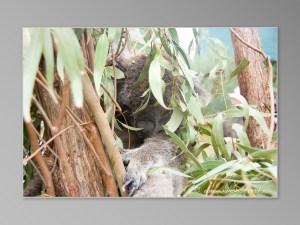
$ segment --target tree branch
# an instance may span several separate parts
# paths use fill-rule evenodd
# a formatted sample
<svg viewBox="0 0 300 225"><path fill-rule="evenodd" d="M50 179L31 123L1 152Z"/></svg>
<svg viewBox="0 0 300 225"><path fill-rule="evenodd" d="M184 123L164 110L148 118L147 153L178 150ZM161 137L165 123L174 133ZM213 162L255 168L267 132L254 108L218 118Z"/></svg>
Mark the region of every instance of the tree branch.
<svg viewBox="0 0 300 225"><path fill-rule="evenodd" d="M47 189L47 194L51 196L55 196L55 192L53 182L51 173L41 154L39 150L38 139L34 131L34 127L32 123L33 122L26 122L25 124L27 129L31 144L32 150L35 155L35 157L34 159L36 162L45 181L46 191Z"/></svg>
<svg viewBox="0 0 300 225"><path fill-rule="evenodd" d="M35 104L42 115L46 123L50 129L51 130L52 130L54 126L53 125L51 121L41 105L33 95L32 98L32 99Z"/></svg>
<svg viewBox="0 0 300 225"><path fill-rule="evenodd" d="M117 181L119 189L121 192L122 196L126 196L126 193L122 191L123 181L124 183L125 170L120 153L114 139L112 131L111 131L109 123L103 110L100 104L98 97L95 92L91 82L89 78L86 74L82 74L82 78L84 97L87 104L92 113L101 136L103 143L104 143L106 152L111 162Z"/></svg>
<svg viewBox="0 0 300 225"><path fill-rule="evenodd" d="M238 40L240 40L243 44L252 49L258 53L262 55L265 60L268 58L262 50L257 48L244 40L240 36L233 28L230 28L230 30Z"/></svg>

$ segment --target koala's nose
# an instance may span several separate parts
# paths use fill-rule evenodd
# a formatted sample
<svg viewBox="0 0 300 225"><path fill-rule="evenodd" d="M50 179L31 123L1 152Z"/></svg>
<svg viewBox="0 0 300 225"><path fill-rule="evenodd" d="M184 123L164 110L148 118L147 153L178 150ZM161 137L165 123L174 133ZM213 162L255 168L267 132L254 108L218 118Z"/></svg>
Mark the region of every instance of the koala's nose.
<svg viewBox="0 0 300 225"><path fill-rule="evenodd" d="M130 197L134 195L132 194L134 194L138 187L138 185L134 178L132 177L127 174L126 176L125 174L125 179L123 187L127 192Z"/></svg>

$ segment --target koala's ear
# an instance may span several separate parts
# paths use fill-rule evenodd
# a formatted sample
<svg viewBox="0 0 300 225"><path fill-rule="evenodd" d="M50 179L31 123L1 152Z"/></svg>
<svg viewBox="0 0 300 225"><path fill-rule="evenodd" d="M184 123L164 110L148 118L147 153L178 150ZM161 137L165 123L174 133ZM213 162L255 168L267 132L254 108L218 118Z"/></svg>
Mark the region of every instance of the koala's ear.
<svg viewBox="0 0 300 225"><path fill-rule="evenodd" d="M129 164L130 160L133 156L134 155L133 151L129 150L120 149L121 156L124 164L126 166Z"/></svg>
<svg viewBox="0 0 300 225"><path fill-rule="evenodd" d="M139 149L140 148L135 148L137 149L120 149L120 151L122 158L124 164L127 165L129 164L130 160L134 158L135 155Z"/></svg>
<svg viewBox="0 0 300 225"><path fill-rule="evenodd" d="M126 59L122 53L116 60L116 67L121 70L121 71L125 73L127 70L130 64L130 60Z"/></svg>

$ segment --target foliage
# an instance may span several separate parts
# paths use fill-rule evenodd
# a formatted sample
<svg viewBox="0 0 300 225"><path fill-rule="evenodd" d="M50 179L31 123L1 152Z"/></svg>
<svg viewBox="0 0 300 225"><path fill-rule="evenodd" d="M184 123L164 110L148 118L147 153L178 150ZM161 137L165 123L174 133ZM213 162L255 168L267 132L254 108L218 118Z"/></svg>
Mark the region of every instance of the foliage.
<svg viewBox="0 0 300 225"><path fill-rule="evenodd" d="M213 38L203 29L193 29L194 36L187 50L180 46L178 34L176 28L142 28L137 30L142 39L129 41L126 45L133 51L150 55L147 66L141 74L139 79L149 76L149 90L143 94L144 104L137 110L142 110L147 106L151 93L155 98L160 106L173 112L170 119L164 126L166 132L174 142L187 156L184 174L190 179L182 195L190 197L207 196L225 196L229 197L254 196L277 196L277 151L251 148L246 132L249 117L253 117L265 132L269 132L264 118L269 116L258 111L240 95L233 92L237 87L237 76L249 63L246 58L239 66L234 64L233 56L228 53L226 47L220 40ZM27 36L24 48L23 64L24 68L23 85L23 111L25 120L30 120L31 99L36 75L41 57L45 59L47 84L50 92L54 93L53 88L54 75L56 71L63 82L65 74L70 81L73 99L76 106L81 107L83 103L81 76L85 68L82 51L80 47L79 40L83 29L53 28L38 29L30 28L23 31ZM115 91L114 80L124 78L123 72L112 66L106 65L106 61L112 57L113 52L112 43L122 43L124 39L123 32L129 32L125 29L108 28L96 29L89 28L87 33L90 37L95 39L95 59L93 75L93 81L99 97L102 101L108 117L114 120L112 110L114 103L109 95L114 96ZM180 93L181 98L173 94L169 105L164 100L164 93L166 85L162 77L165 70L170 70L176 79L181 81L173 93ZM223 132L223 121L233 117L243 117L245 121L244 126L235 124L231 127L237 134L237 138L225 138ZM194 90L195 79L200 80L211 94L212 98L206 106L202 101ZM116 120L116 128L124 127L133 131L141 130ZM206 52L197 51L192 58L189 53L193 47L199 50L202 45L206 48ZM56 60L54 57L52 39L56 45L57 51ZM232 104L231 99L238 99L239 104ZM117 143L122 145L120 138L116 136ZM102 84L108 91L103 91Z"/></svg>

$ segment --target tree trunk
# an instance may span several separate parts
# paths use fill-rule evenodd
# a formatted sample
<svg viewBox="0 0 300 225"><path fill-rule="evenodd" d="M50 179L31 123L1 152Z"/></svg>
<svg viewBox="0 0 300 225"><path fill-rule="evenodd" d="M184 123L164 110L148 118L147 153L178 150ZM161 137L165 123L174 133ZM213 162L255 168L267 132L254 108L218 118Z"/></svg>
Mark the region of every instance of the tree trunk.
<svg viewBox="0 0 300 225"><path fill-rule="evenodd" d="M72 98L68 95L69 107L64 116L59 130L68 129L55 139L52 147L57 154L59 159L53 173L53 180L56 196L75 197L93 197L110 196L115 197L119 195L108 158L104 151L100 136L98 131L92 120L87 107L80 109L75 108L72 102ZM37 85L38 95L40 101L44 109L53 125L59 116L61 104L55 104L47 91L41 85ZM61 82L57 82L57 93L63 93L63 86ZM53 134L49 129L47 139L52 138ZM52 168L55 163L53 159L48 163ZM82 122L74 122L74 117Z"/></svg>
<svg viewBox="0 0 300 225"><path fill-rule="evenodd" d="M231 31L233 45L235 54L235 61L237 65L245 58L249 61L249 66L239 74L238 79L241 95L245 97L249 104L255 107L258 111L262 112L271 113L273 108L272 101L273 94L272 89L272 82L270 82L271 76L268 70L272 69L271 68L269 63L266 68L265 62L268 61L261 50L261 45L258 33L255 28L232 28L232 33ZM265 134L258 124L255 119L251 118L250 119L247 132L251 145L255 147L267 148L269 144L273 129L272 128L270 116L266 120L271 130L271 134Z"/></svg>

